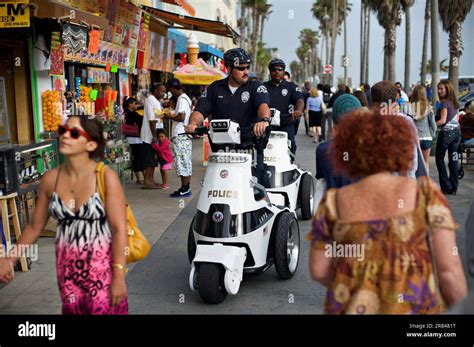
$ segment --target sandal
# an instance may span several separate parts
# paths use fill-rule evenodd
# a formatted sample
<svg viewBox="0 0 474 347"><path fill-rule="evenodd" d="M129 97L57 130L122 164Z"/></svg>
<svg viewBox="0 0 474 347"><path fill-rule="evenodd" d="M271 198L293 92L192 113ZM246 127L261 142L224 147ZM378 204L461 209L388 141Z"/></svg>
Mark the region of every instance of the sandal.
<svg viewBox="0 0 474 347"><path fill-rule="evenodd" d="M164 185L166 184L159 184L159 189L164 190L168 190L170 188L168 184Z"/></svg>

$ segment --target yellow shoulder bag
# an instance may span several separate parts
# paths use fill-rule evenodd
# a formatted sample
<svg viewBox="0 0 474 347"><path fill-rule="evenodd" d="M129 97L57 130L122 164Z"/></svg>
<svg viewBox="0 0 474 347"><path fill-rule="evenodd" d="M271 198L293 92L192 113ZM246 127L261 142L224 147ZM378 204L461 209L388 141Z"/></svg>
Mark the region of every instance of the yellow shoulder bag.
<svg viewBox="0 0 474 347"><path fill-rule="evenodd" d="M135 217L130 207L127 202L126 209L127 220L128 240L127 264L139 261L146 257L150 250L150 245L145 237L140 230ZM101 162L97 164L96 170L98 189L105 207L106 200L105 187L105 164Z"/></svg>

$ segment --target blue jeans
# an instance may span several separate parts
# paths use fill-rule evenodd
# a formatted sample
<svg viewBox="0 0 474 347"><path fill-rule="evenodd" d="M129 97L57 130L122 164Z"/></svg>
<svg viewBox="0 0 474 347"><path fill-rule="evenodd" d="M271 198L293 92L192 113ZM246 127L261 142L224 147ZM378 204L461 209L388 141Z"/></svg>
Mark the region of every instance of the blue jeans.
<svg viewBox="0 0 474 347"><path fill-rule="evenodd" d="M461 141L461 132L459 128L451 130L440 131L438 137L436 147L436 152L435 156L436 160L436 164L439 174L439 180L440 186L443 192L456 192L458 187L459 156L458 152L458 148ZM444 160L446 152L448 150L449 162L448 166L449 168L449 179Z"/></svg>

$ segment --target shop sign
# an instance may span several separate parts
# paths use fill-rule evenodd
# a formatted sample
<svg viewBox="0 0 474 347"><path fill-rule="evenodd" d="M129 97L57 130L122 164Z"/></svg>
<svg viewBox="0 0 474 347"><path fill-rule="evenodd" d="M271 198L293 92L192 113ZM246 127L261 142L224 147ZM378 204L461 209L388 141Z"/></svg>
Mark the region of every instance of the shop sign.
<svg viewBox="0 0 474 347"><path fill-rule="evenodd" d="M7 28L30 27L30 17L29 2L0 2L0 28Z"/></svg>

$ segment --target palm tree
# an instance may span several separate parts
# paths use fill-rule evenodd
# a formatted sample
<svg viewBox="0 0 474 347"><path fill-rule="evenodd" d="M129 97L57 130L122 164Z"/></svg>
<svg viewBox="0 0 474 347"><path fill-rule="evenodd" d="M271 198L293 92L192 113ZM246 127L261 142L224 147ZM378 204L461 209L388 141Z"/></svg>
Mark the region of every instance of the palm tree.
<svg viewBox="0 0 474 347"><path fill-rule="evenodd" d="M260 35L259 40L261 41L263 40L264 28L265 21L268 20L270 14L274 12L271 9L272 5L270 4L264 3L261 8L260 19L261 20L260 27Z"/></svg>
<svg viewBox="0 0 474 347"><path fill-rule="evenodd" d="M252 56L253 61L258 65L258 61L257 57L259 48L259 44L263 38L263 27L261 27L270 14L271 13L270 9L272 5L268 4L266 0L246 0L247 7L251 9L252 29L250 36L250 49ZM256 72L258 70L257 65L255 68Z"/></svg>
<svg viewBox="0 0 474 347"><path fill-rule="evenodd" d="M458 92L459 68L459 59L463 49L461 38L462 24L470 11L472 6L473 0L439 0L439 13L444 30L449 33L449 49L450 53L449 72L449 78L453 83L456 93Z"/></svg>
<svg viewBox="0 0 474 347"><path fill-rule="evenodd" d="M379 23L385 30L384 47L384 67L383 80L387 79L391 81L395 81L396 71L395 53L396 51L396 26L400 25L401 21L401 0L372 0L369 2L371 8L376 15Z"/></svg>
<svg viewBox="0 0 474 347"><path fill-rule="evenodd" d="M361 57L360 78L360 83L368 83L369 57L369 43L370 13L369 0L361 0L361 44L360 53Z"/></svg>
<svg viewBox="0 0 474 347"><path fill-rule="evenodd" d="M429 28L431 15L431 1L429 0L426 2L425 11L425 23L423 39L423 46L421 64L421 70L420 81L422 85L426 85L426 76L427 72L426 65L427 61L428 39Z"/></svg>
<svg viewBox="0 0 474 347"><path fill-rule="evenodd" d="M439 71L442 72L448 72L449 70L449 65L446 65L447 58L444 59L439 62ZM431 74L432 68L432 60L430 59L428 60L427 60L425 65L425 69L427 72L427 74Z"/></svg>
<svg viewBox="0 0 474 347"><path fill-rule="evenodd" d="M290 63L290 68L293 81L298 84L298 85L302 83L304 78L304 68L301 62L295 60Z"/></svg>
<svg viewBox="0 0 474 347"><path fill-rule="evenodd" d="M317 46L319 42L319 32L306 28L300 31L299 39L300 41L300 45L295 52L306 70L310 76L314 76L318 69L320 62L317 52ZM309 65L305 66L307 58Z"/></svg>
<svg viewBox="0 0 474 347"><path fill-rule="evenodd" d="M411 30L410 15L410 9L414 4L415 0L401 0L401 4L404 12L405 12L405 22L406 26L405 35L405 69L404 82L405 90L410 91L410 65L411 45L411 41L410 34Z"/></svg>
<svg viewBox="0 0 474 347"><path fill-rule="evenodd" d="M330 63L333 67L333 72L334 72L335 51L337 35L339 34L345 15L351 11L352 4L351 4L344 0L316 0L313 4L311 9L314 18L320 22L320 26L319 28L326 38L330 33L331 37L331 46ZM323 18L326 14L330 17L326 26L325 27ZM329 77L332 81L333 74Z"/></svg>
<svg viewBox="0 0 474 347"><path fill-rule="evenodd" d="M240 0L240 17L238 21L240 32L241 37L240 38L240 47L244 48L244 49L248 50L250 46L249 40L251 37L250 33L251 33L251 9L253 6L253 0Z"/></svg>
<svg viewBox="0 0 474 347"><path fill-rule="evenodd" d="M266 79L267 76L265 76L266 68L271 60L273 58L272 57L269 51L265 48L265 44L263 42L259 42L258 45L257 57L256 64L256 71L257 75L261 80Z"/></svg>
<svg viewBox="0 0 474 347"><path fill-rule="evenodd" d="M238 23L240 34L240 46L243 48L245 45L245 32L246 18L245 14L246 10L245 2L244 0L240 0L240 18L238 19Z"/></svg>

